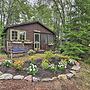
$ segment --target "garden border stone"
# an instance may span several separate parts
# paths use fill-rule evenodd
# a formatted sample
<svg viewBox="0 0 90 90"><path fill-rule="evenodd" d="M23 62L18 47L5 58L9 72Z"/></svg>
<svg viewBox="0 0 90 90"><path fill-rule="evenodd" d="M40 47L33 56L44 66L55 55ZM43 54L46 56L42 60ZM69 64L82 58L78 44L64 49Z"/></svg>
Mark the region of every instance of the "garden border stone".
<svg viewBox="0 0 90 90"><path fill-rule="evenodd" d="M72 66L71 70L69 70L69 73L63 74L58 75L57 77L55 76L51 78L48 78L50 77L40 79L40 77L35 77L31 75L24 76L22 75L15 75L13 76L12 74L8 73L2 73L0 70L0 79L3 80L1 79L6 80L11 80L9 79L15 80L19 80L23 79L31 82L39 82L39 81L43 82L54 81L52 80L62 79L66 80L72 78L75 74L76 76L77 71L81 70L80 69L80 63L76 61L75 63L76 64Z"/></svg>
<svg viewBox="0 0 90 90"><path fill-rule="evenodd" d="M43 82L53 81L53 79L51 78L44 78L40 80Z"/></svg>
<svg viewBox="0 0 90 90"><path fill-rule="evenodd" d="M3 74L0 70L0 76Z"/></svg>
<svg viewBox="0 0 90 90"><path fill-rule="evenodd" d="M16 80L24 79L24 76L22 75L16 75L12 78Z"/></svg>
<svg viewBox="0 0 90 90"><path fill-rule="evenodd" d="M0 80L4 79L2 80L8 80L13 78L13 75L9 73L5 73L1 75L0 76Z"/></svg>

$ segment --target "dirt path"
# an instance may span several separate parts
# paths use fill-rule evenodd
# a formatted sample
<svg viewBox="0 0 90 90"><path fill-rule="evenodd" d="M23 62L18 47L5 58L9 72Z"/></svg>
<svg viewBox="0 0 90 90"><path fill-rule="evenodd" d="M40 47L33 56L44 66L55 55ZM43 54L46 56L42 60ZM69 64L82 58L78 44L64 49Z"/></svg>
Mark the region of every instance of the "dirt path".
<svg viewBox="0 0 90 90"><path fill-rule="evenodd" d="M41 83L43 82L35 83L31 83L27 81L23 80L1 80L0 83L0 90L78 90L75 84L71 81L62 81L64 80L56 81L58 80L51 82L45 82Z"/></svg>

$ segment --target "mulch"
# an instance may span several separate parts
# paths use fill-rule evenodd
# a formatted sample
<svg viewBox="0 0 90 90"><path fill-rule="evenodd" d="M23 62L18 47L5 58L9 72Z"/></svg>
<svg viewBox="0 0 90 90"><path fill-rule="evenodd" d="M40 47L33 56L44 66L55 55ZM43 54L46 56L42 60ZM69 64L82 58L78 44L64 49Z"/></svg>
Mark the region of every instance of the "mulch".
<svg viewBox="0 0 90 90"><path fill-rule="evenodd" d="M69 80L57 80L49 82L32 82L32 83L28 81L24 80L0 80L0 90L78 90L78 88L77 88L75 83L73 81Z"/></svg>

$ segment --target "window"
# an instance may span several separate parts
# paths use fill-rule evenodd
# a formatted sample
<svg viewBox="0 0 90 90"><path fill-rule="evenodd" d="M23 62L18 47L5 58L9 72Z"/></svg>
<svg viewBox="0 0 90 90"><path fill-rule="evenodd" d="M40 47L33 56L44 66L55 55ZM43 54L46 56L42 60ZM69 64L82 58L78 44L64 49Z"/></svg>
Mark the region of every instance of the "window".
<svg viewBox="0 0 90 90"><path fill-rule="evenodd" d="M53 35L48 35L48 44L53 44Z"/></svg>
<svg viewBox="0 0 90 90"><path fill-rule="evenodd" d="M35 48L39 49L40 47L39 43L35 43Z"/></svg>
<svg viewBox="0 0 90 90"><path fill-rule="evenodd" d="M34 49L40 49L40 33L34 33Z"/></svg>
<svg viewBox="0 0 90 90"><path fill-rule="evenodd" d="M41 34L41 43L43 44L47 44L48 40L48 36L47 38L48 35L46 34Z"/></svg>
<svg viewBox="0 0 90 90"><path fill-rule="evenodd" d="M12 31L12 40L17 40L18 38L18 32L16 31Z"/></svg>
<svg viewBox="0 0 90 90"><path fill-rule="evenodd" d="M13 30L12 30L10 35L12 36L10 36L11 40L26 40L26 32L25 31Z"/></svg>
<svg viewBox="0 0 90 90"><path fill-rule="evenodd" d="M35 34L35 42L39 42L39 34Z"/></svg>
<svg viewBox="0 0 90 90"><path fill-rule="evenodd" d="M20 38L20 40L25 40L25 32L23 31L24 32L19 32Z"/></svg>

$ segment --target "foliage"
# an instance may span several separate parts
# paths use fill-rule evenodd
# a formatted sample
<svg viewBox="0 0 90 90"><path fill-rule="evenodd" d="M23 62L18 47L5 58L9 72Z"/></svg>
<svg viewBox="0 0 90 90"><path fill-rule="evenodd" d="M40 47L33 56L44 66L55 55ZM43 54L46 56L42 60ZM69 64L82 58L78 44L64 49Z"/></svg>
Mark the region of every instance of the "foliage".
<svg viewBox="0 0 90 90"><path fill-rule="evenodd" d="M36 53L34 50L30 49L28 52L29 55L32 55Z"/></svg>
<svg viewBox="0 0 90 90"><path fill-rule="evenodd" d="M12 60L4 60L2 64L3 66L10 67L12 66Z"/></svg>
<svg viewBox="0 0 90 90"><path fill-rule="evenodd" d="M2 48L1 50L2 46L2 34L4 26L1 22L0 20L0 53L4 53L3 52Z"/></svg>
<svg viewBox="0 0 90 90"><path fill-rule="evenodd" d="M58 65L58 70L61 71L65 71L65 66L63 65Z"/></svg>
<svg viewBox="0 0 90 90"><path fill-rule="evenodd" d="M49 65L49 61L46 59L42 61L41 66L43 69L48 69Z"/></svg>
<svg viewBox="0 0 90 90"><path fill-rule="evenodd" d="M45 51L44 53L45 55L45 59L49 59L53 57L55 55L51 52L53 51Z"/></svg>
<svg viewBox="0 0 90 90"><path fill-rule="evenodd" d="M15 60L13 64L13 67L17 70L22 70L24 63L24 61L20 60Z"/></svg>
<svg viewBox="0 0 90 90"><path fill-rule="evenodd" d="M7 59L7 55L5 54L0 54L0 59L1 63L2 61Z"/></svg>
<svg viewBox="0 0 90 90"><path fill-rule="evenodd" d="M68 64L66 60L61 60L63 61L60 61L57 67L58 67L58 70L63 71L65 71L66 67L67 69L67 64Z"/></svg>
<svg viewBox="0 0 90 90"><path fill-rule="evenodd" d="M53 72L56 72L57 70L57 65L53 64L50 64L49 66L49 70Z"/></svg>
<svg viewBox="0 0 90 90"><path fill-rule="evenodd" d="M41 59L39 58L44 59L45 58L45 54L36 54L29 57L29 59L33 61L33 60L37 60L38 58Z"/></svg>
<svg viewBox="0 0 90 90"><path fill-rule="evenodd" d="M30 64L30 65L27 69L27 73L33 75L37 74L38 70L37 66L31 63Z"/></svg>
<svg viewBox="0 0 90 90"><path fill-rule="evenodd" d="M66 42L65 44L64 42L64 45L60 47L60 49L64 55L73 56L75 60L76 59L79 59L81 55L83 55L88 51L88 47L87 49L84 45L76 43L75 43Z"/></svg>
<svg viewBox="0 0 90 90"><path fill-rule="evenodd" d="M64 59L68 60L70 57L66 55L59 54L55 54L54 58L55 57L57 57L61 60L62 59L66 60Z"/></svg>
<svg viewBox="0 0 90 90"><path fill-rule="evenodd" d="M68 64L74 65L75 63L77 61L73 59L69 59L68 62Z"/></svg>

